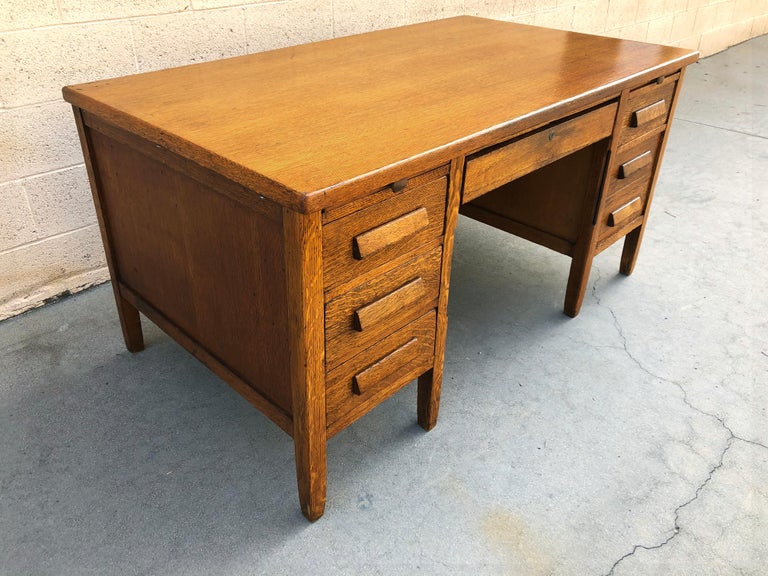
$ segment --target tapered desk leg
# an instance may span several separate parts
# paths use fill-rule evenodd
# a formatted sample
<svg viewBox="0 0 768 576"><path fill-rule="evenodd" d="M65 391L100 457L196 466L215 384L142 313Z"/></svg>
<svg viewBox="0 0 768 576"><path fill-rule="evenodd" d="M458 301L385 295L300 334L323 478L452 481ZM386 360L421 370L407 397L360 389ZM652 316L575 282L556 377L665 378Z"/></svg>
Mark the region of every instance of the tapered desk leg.
<svg viewBox="0 0 768 576"><path fill-rule="evenodd" d="M283 219L289 323L290 380L292 395L293 432L298 489L302 512L309 521L316 521L324 512L326 497L326 444L327 440L325 394L324 349L324 316L323 303L321 213L301 214L284 208Z"/></svg>
<svg viewBox="0 0 768 576"><path fill-rule="evenodd" d="M564 306L564 313L573 318L577 316L580 310L584 297L589 278L592 263L594 254L594 249L591 234L589 237L576 246L575 253L572 259L566 291Z"/></svg>
<svg viewBox="0 0 768 576"><path fill-rule="evenodd" d="M446 207L445 232L442 257L435 343L435 355L433 368L420 376L418 380L417 415L419 425L427 431L431 430L436 424L438 416L442 383L448 317L447 312L451 267L455 230L458 220L459 209L461 198L462 176L465 162L463 157L452 161L450 169L448 195Z"/></svg>
<svg viewBox="0 0 768 576"><path fill-rule="evenodd" d="M297 480L300 504L303 515L309 520L313 522L321 517L324 513L326 498L326 437L325 430L318 431L316 414L300 413L294 411L294 442ZM323 425L325 419L323 414Z"/></svg>
<svg viewBox="0 0 768 576"><path fill-rule="evenodd" d="M113 288L121 327L126 347L132 353L141 352L144 348L144 344L143 335L139 311L121 296L118 289L114 284L113 279Z"/></svg>
<svg viewBox="0 0 768 576"><path fill-rule="evenodd" d="M441 382L434 378L434 368L418 377L418 391L417 404L418 424L425 430L430 431L436 424L438 415L441 389Z"/></svg>
<svg viewBox="0 0 768 576"><path fill-rule="evenodd" d="M620 272L625 275L630 275L633 271L638 255L644 229L644 226L639 226L630 232L625 236L620 265Z"/></svg>

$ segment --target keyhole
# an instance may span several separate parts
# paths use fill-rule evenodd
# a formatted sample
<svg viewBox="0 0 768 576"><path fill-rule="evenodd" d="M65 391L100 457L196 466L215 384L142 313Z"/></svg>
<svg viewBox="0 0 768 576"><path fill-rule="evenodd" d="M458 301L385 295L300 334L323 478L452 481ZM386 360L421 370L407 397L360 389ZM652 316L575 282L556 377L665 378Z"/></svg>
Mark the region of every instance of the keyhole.
<svg viewBox="0 0 768 576"><path fill-rule="evenodd" d="M548 137L549 141L551 141L553 140L555 136L555 132L553 131L551 132L550 132Z"/></svg>

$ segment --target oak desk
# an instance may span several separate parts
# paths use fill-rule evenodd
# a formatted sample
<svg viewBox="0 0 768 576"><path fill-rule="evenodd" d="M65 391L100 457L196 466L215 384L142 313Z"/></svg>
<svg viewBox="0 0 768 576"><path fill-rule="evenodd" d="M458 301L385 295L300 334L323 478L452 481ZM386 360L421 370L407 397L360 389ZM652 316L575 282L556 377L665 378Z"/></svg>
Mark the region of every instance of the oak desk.
<svg viewBox="0 0 768 576"><path fill-rule="evenodd" d="M635 261L684 68L698 57L693 51L468 17L460 17L229 59L63 88L64 97L73 107L92 188L125 341L131 352L143 349L139 310L156 323L294 438L300 507L310 521L322 515L325 503L326 440L417 377L419 422L427 431L435 425L438 412L447 322L446 311L454 230L459 212L549 247L573 258L564 302L567 315L578 314L593 256L620 238L625 238L620 270L629 275Z"/></svg>

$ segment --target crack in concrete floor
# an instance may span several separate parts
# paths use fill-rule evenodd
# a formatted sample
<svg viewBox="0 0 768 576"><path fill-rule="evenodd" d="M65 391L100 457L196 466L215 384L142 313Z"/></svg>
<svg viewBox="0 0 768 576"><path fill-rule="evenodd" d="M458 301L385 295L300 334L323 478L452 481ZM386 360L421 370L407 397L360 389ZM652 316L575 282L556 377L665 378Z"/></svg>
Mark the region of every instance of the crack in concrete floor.
<svg viewBox="0 0 768 576"><path fill-rule="evenodd" d="M756 441L746 439L736 435L723 418L699 408L689 401L687 392L681 383L655 373L650 369L630 351L627 338L616 313L611 307L603 303L597 288L603 278L598 268L594 269L595 277L592 289L592 296L597 305L605 308L611 314L612 320L623 349L629 359L643 372L655 379L672 385L678 388L682 394L681 398L684 404L694 411L717 421L722 428L729 434L725 446L719 456L717 464L709 470L708 474L702 483L698 485L693 496L675 508L673 525L670 535L658 544L649 545L643 544L635 544L630 551L618 558L603 576L614 576L615 570L621 563L635 555L638 550L656 550L665 546L680 534L683 529L679 522L680 511L690 505L698 499L702 491L712 479L714 474L723 467L724 457L735 441L739 441L754 445L768 450L768 446Z"/></svg>

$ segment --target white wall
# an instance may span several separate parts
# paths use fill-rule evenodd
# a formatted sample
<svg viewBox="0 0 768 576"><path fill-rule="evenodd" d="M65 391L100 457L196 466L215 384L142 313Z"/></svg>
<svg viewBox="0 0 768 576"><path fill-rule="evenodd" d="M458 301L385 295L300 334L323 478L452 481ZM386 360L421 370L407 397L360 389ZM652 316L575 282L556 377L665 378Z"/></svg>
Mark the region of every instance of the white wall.
<svg viewBox="0 0 768 576"><path fill-rule="evenodd" d="M76 291L109 278L71 111L59 94L63 85L265 50L273 48L465 13L547 26L697 48L707 55L768 31L768 0L297 0L254 2L231 0L0 0L0 321L67 291Z"/></svg>

